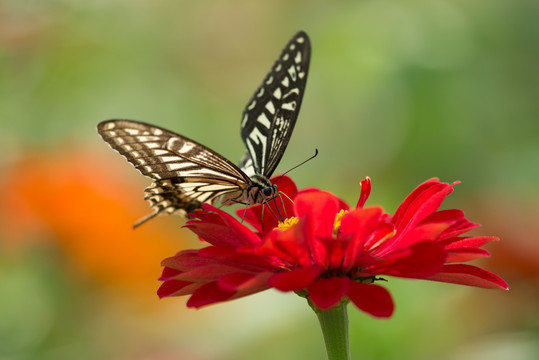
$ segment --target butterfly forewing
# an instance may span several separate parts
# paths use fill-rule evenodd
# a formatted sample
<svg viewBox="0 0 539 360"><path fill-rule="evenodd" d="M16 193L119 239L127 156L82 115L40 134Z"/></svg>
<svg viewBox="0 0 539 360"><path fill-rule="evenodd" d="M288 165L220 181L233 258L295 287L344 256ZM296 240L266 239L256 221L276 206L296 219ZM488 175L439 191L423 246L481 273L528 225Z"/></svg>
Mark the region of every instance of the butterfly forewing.
<svg viewBox="0 0 539 360"><path fill-rule="evenodd" d="M243 190L251 184L251 180L234 164L210 149L190 139L159 127L131 120L108 120L98 124L98 132L109 145L121 154L143 174L155 180L154 184L147 188L145 197L158 212L164 211L171 213L176 211L189 212L199 207L201 203L208 202L212 203L215 199L223 195L232 193L231 197L241 198Z"/></svg>
<svg viewBox="0 0 539 360"><path fill-rule="evenodd" d="M255 173L269 178L280 161L291 136L301 105L306 83L310 58L310 42L306 33L298 32L288 43L270 71L249 102L243 113L241 128L241 135L248 152L240 163L240 167L249 175Z"/></svg>

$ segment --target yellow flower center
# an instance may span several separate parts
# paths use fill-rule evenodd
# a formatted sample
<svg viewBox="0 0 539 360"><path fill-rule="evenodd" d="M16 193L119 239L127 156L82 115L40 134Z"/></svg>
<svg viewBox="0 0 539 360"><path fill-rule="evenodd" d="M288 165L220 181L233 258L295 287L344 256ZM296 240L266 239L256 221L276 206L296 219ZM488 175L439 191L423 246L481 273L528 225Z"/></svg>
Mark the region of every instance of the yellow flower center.
<svg viewBox="0 0 539 360"><path fill-rule="evenodd" d="M277 227L281 230L283 230L283 231L288 229L299 222L299 219L296 217L291 217L286 219L282 222L279 222Z"/></svg>
<svg viewBox="0 0 539 360"><path fill-rule="evenodd" d="M341 209L336 215L334 222L334 224L333 235L336 236L337 235L341 224L341 220L344 215L344 214L348 212L347 210Z"/></svg>

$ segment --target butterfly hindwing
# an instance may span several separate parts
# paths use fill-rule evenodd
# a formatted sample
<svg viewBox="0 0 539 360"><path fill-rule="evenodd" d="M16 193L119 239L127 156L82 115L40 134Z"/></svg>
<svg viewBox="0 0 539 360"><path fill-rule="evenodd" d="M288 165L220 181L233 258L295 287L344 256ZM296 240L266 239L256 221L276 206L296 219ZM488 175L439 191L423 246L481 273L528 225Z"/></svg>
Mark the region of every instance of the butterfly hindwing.
<svg viewBox="0 0 539 360"><path fill-rule="evenodd" d="M306 33L299 31L288 43L268 74L251 99L244 111L241 126L241 136L247 148L247 153L240 163L240 167L248 174L258 174L269 178L280 161L291 136L300 108L306 84L310 59L310 42Z"/></svg>

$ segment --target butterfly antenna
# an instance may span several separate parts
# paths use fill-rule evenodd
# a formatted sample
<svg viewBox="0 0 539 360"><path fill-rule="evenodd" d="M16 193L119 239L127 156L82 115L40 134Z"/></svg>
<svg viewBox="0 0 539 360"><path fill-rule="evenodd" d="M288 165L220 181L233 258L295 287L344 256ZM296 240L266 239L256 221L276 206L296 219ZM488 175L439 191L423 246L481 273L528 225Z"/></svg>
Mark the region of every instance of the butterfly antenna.
<svg viewBox="0 0 539 360"><path fill-rule="evenodd" d="M279 176L274 182L275 183L282 177L290 172L295 169L303 165L313 159L318 155L318 150L319 149L315 148L315 152L312 156L298 164L288 170L284 173Z"/></svg>

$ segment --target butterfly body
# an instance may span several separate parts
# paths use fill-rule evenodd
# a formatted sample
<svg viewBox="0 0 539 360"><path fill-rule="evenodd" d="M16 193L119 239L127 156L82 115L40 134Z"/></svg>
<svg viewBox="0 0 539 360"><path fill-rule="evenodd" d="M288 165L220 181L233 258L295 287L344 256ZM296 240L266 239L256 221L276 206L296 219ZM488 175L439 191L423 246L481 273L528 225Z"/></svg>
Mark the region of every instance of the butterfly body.
<svg viewBox="0 0 539 360"><path fill-rule="evenodd" d="M140 220L135 227L161 213L178 213L184 216L200 207L204 203L228 205L239 203L248 205L265 203L278 195L278 188L268 180L281 159L289 140L296 121L305 87L310 56L310 42L305 32L298 32L289 42L276 62L245 108L241 124L241 136L247 148L247 153L240 162L239 167L209 148L191 139L160 127L137 121L116 119L104 121L98 124L98 132L108 144L122 155L140 172L154 181L145 191L145 199L149 201L155 212Z"/></svg>

